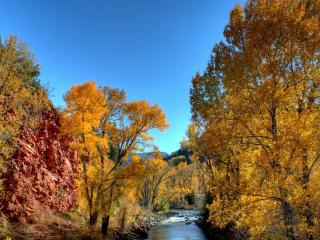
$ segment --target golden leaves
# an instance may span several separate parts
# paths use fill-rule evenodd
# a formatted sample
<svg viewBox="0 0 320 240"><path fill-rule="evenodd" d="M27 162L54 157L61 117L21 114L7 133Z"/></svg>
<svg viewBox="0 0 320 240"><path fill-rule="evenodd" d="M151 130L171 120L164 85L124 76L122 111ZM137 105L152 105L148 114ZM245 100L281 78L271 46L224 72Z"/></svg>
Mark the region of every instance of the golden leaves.
<svg viewBox="0 0 320 240"><path fill-rule="evenodd" d="M215 46L207 68L203 75L197 74L192 81L191 100L194 122L189 132L192 148L200 158L210 190L214 197L214 201L209 207L211 211L211 221L220 226L224 226L231 221L237 222L239 227L249 228L253 239L265 236L289 236L288 232L292 231L303 239L305 230L299 229L305 218L309 221L307 228L311 230L319 218L320 213L315 200L309 196L320 194L318 189L314 188L319 174L319 150L320 140L318 131L320 115L319 108L319 52L320 46L319 1L310 1L306 2L295 0L286 1L282 0L268 1L250 1L243 7L237 6L230 12L230 20L225 30L226 41ZM217 99L208 103L209 96L215 96ZM304 204L308 205L307 209L300 207ZM288 214L288 209L292 209L292 215ZM287 218L295 218L291 223ZM195 131L195 125L199 130Z"/></svg>
<svg viewBox="0 0 320 240"><path fill-rule="evenodd" d="M99 143L106 147L107 139L100 136L93 131L98 128L101 118L106 111L106 101L103 93L101 89L97 89L96 84L91 81L84 84L77 85L73 87L65 94L64 98L68 107L63 111L62 118L62 126L63 130L66 134L70 134L74 137L77 144L76 148L80 155L87 154L93 154L96 150L96 145Z"/></svg>
<svg viewBox="0 0 320 240"><path fill-rule="evenodd" d="M142 163L140 159L134 156L131 162L124 163L135 151L139 150L147 144L153 139L149 134L150 129L158 129L162 131L168 127L166 117L161 108L157 105L151 105L145 101L139 101L127 102L125 98L125 91L117 89L112 89L108 87L98 88L92 80L83 84L79 84L72 87L64 96L67 106L62 115L62 121L63 133L73 136L75 141L74 146L78 153L79 159L82 164L82 170L79 182L79 202L81 209L87 212L90 219L96 219L93 217L103 213L109 214L113 207L115 202L119 201L124 198L129 202L134 203L138 201L137 196L138 188L141 187L141 178L151 171L155 174L162 174L166 166L166 162L160 159L158 155L145 164Z"/></svg>

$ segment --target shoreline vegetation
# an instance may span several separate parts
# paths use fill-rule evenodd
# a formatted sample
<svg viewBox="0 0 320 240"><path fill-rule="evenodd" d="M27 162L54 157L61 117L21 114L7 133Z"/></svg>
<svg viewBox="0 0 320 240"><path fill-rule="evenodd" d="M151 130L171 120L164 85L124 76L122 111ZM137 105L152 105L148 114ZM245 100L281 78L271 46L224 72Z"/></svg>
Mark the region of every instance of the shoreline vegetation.
<svg viewBox="0 0 320 240"><path fill-rule="evenodd" d="M78 217L73 214L67 214L47 213L43 218L36 223L31 224L29 223L1 223L0 239L10 239L9 236L13 239L19 240L26 239L67 239L71 240L76 239L91 240L100 239L102 240L106 238L101 232L100 226L92 227L88 226L85 222L80 222ZM111 228L108 234L108 239L120 239L125 240L144 239L148 239L148 232L151 227L170 217L179 214L173 209L155 214L153 213L135 220L129 227L128 225L124 231L118 228ZM183 209L195 210L193 207L182 208Z"/></svg>
<svg viewBox="0 0 320 240"><path fill-rule="evenodd" d="M164 153L153 142L152 131L165 131L169 126L166 115L160 106L144 100L128 100L125 90L106 86L99 86L92 80L72 86L64 95L65 107L58 110L50 100L48 90L41 85L39 65L26 45L13 36L4 41L0 41L0 237L7 239L107 239L134 239L145 236L151 225L166 217L172 208L187 208L204 209L204 217L196 223L207 233L208 239L221 240L313 240L320 239L320 71L320 0L248 0L242 5L237 5L231 10L229 21L224 30L224 39L213 47L206 69L201 73L196 73L191 81L190 98L192 118L185 137L180 144L180 149L170 154Z"/></svg>

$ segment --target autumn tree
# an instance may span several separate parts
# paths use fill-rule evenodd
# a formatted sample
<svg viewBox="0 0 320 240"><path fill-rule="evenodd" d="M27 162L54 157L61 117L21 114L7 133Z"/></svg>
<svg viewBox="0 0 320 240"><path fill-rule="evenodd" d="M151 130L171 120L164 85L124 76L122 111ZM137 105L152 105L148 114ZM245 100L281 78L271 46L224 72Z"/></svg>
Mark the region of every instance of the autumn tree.
<svg viewBox="0 0 320 240"><path fill-rule="evenodd" d="M111 211L114 203L124 196L129 189L125 190L125 186L129 186L138 173L132 174L127 174L134 171L125 164L130 154L143 149L153 138L149 135L149 130L156 129L163 130L168 127L164 114L158 105L151 105L145 101L141 101L127 102L124 90L106 88L97 88L94 82L88 82L84 84L74 86L65 96L67 107L64 112L64 128L66 133L71 134L75 137L76 141L75 147L78 151L83 170L80 185L80 190L84 187L82 195L86 198L80 197L80 201L85 200L84 202L89 212L89 223L95 224L99 216L103 216L104 226L108 226Z"/></svg>
<svg viewBox="0 0 320 240"><path fill-rule="evenodd" d="M158 105L150 105L146 100L140 101L127 102L124 90L112 89L104 87L105 96L108 101L109 110L101 120L101 128L108 138L112 147L111 156L115 163L115 167L121 165L130 152L143 151L147 145L153 138L149 135L149 131L153 129L157 129L161 131L165 130L168 126L165 115L162 110Z"/></svg>
<svg viewBox="0 0 320 240"><path fill-rule="evenodd" d="M185 162L180 162L179 164L173 167L173 172L170 177L169 189L170 188L171 189L175 192L175 196L172 198L170 202L172 206L179 207L183 207L183 206L188 204L190 205L195 203L195 191L196 191L198 187L198 183L195 174L195 170L194 165L189 165ZM175 158L171 160L176 160Z"/></svg>
<svg viewBox="0 0 320 240"><path fill-rule="evenodd" d="M97 133L96 129L99 127L100 120L106 110L106 101L102 90L97 88L95 83L91 81L84 84L77 85L73 87L65 94L64 99L67 105L67 106L63 113L62 124L65 134L71 134L75 140L74 147L77 151L81 163L82 171L81 177L79 182L80 198L80 202L83 198L82 195L84 196L85 206L89 214L89 223L95 225L101 205L99 203L101 200L101 194L103 182L103 175L107 167L105 156L101 156L99 152L102 149L108 149L108 144L107 139Z"/></svg>
<svg viewBox="0 0 320 240"><path fill-rule="evenodd" d="M155 152L154 156L144 161L143 166L144 173L142 179L140 190L141 202L146 209L150 211L157 211L161 209L164 205L168 204L171 198L175 195L175 191L169 191L173 189L167 188L169 180L173 170L163 158L160 152Z"/></svg>
<svg viewBox="0 0 320 240"><path fill-rule="evenodd" d="M289 239L310 239L319 237L318 225L319 209L316 198L320 192L318 185L319 175L318 163L319 159L319 135L318 131L319 121L319 51L320 47L319 22L319 1L281 0L269 1L259 0L247 2L244 7L238 5L231 11L229 23L224 30L225 40L214 47L207 69L203 74L198 74L193 78L190 98L195 125L189 131L194 150L202 160L203 169L207 176L208 189L215 196L210 207L211 221L222 227L231 222L235 222L239 228L249 229L252 238L285 237Z"/></svg>
<svg viewBox="0 0 320 240"><path fill-rule="evenodd" d="M114 165L110 171L110 174L117 172L123 168L123 164L127 160L129 155L134 153L137 151L143 151L153 139L149 134L149 130L156 129L163 131L168 127L168 123L166 121L166 117L161 108L157 105L151 105L145 101L139 101L127 102L125 92L122 90L106 87L104 88L105 98L107 99L109 111L102 117L100 125L101 132L107 137L110 145L109 157L114 163ZM110 216L110 212L112 205L112 201L110 201L105 210L106 219L109 220ZM112 186L108 189L109 198L115 195L116 188Z"/></svg>
<svg viewBox="0 0 320 240"><path fill-rule="evenodd" d="M197 164L191 160L192 158L192 152L190 146L189 147L190 142L185 139L183 139L180 144L180 149L170 154L170 157L167 159L168 163L172 168L172 173L170 177L169 184L169 188L176 193L170 201L170 207L176 208L177 207L183 207L186 205L193 205L202 206L203 202L202 201L201 196L203 192L202 187L199 181L199 177L201 177L197 168Z"/></svg>

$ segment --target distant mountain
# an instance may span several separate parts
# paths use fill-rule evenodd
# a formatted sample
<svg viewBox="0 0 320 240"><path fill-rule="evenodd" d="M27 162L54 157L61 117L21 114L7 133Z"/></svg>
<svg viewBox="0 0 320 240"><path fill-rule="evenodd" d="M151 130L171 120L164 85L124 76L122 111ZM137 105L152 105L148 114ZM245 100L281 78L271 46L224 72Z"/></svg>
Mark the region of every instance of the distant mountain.
<svg viewBox="0 0 320 240"><path fill-rule="evenodd" d="M160 152L164 160L168 162L170 164L176 166L183 162L187 163L188 165L192 163L191 159L190 158L192 154L193 153L189 150L185 148L181 148L169 154L166 152ZM133 153L128 157L128 161L126 161L122 164L127 165L129 165L131 162L132 164L132 159L134 155L137 155L141 157L142 161L145 161L155 156L155 152L145 152L141 153Z"/></svg>
<svg viewBox="0 0 320 240"><path fill-rule="evenodd" d="M176 166L180 163L182 162L186 162L187 164L191 164L190 156L192 155L192 152L186 149L182 148L178 150L169 154L166 152L160 152L163 158L163 159ZM127 165L131 163L132 161L132 157L135 155L137 155L141 157L142 161L144 161L154 157L155 156L155 152L144 152L142 153L135 153L131 154L128 158L128 161L124 162L124 165Z"/></svg>
<svg viewBox="0 0 320 240"><path fill-rule="evenodd" d="M125 162L125 165L129 164L132 162L132 158L135 154L136 155L140 156L143 161L144 161L155 156L155 152L146 152L144 153L136 153L132 154L128 157L128 161ZM168 153L164 152L160 152L162 156L165 160L170 158L170 155Z"/></svg>
<svg viewBox="0 0 320 240"><path fill-rule="evenodd" d="M137 153L134 155L138 155L140 156L142 160L146 160L155 156L155 152L147 152L145 153ZM170 155L168 153L164 152L160 152L163 158L165 159L169 158Z"/></svg>
<svg viewBox="0 0 320 240"><path fill-rule="evenodd" d="M185 148L180 148L180 149L170 154L169 158L168 159L176 158L177 157L181 156L185 157L187 163L190 164L191 164L191 162L190 158L192 154L192 151L189 150Z"/></svg>

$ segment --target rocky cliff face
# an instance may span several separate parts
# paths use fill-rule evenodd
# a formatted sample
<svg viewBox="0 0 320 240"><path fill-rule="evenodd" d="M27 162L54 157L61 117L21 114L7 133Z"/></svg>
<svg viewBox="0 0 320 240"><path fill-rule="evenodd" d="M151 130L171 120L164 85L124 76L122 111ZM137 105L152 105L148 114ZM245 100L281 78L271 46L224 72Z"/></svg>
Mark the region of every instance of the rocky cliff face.
<svg viewBox="0 0 320 240"><path fill-rule="evenodd" d="M34 222L37 218L37 211L41 209L49 209L60 212L64 212L73 207L76 201L75 186L75 175L78 171L75 152L70 147L71 139L59 135L60 131L59 116L58 112L53 107L43 112L40 126L37 130L23 129L18 140L19 145L6 171L3 185L4 189L2 196L2 211L9 219L22 222Z"/></svg>

